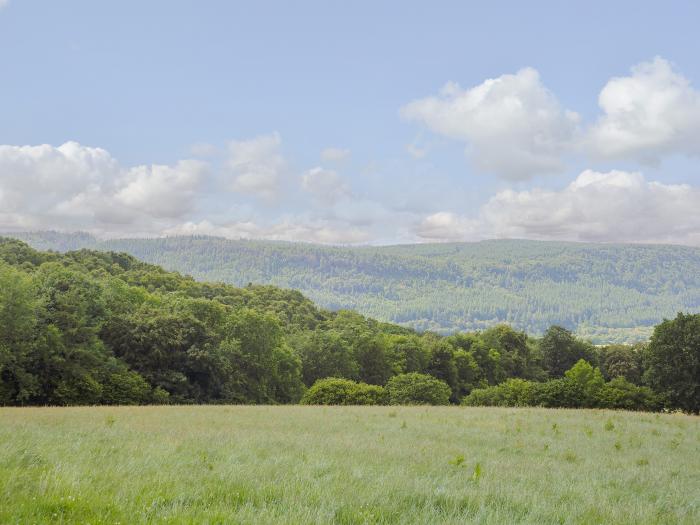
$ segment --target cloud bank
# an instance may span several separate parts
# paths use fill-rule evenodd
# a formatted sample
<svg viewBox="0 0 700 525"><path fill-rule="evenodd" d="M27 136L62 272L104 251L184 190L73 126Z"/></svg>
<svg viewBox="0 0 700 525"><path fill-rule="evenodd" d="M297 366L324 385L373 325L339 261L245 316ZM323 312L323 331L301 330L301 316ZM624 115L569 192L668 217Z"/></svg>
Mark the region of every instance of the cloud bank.
<svg viewBox="0 0 700 525"><path fill-rule="evenodd" d="M611 78L598 95L601 113L586 126L575 112L563 108L531 67L464 89L450 82L438 95L413 101L400 110L404 118L418 121L437 134L463 142L476 169L519 184L495 192L467 213L441 201L458 202L442 188L431 193L430 180L417 180L425 175L413 173L414 179L388 182L383 189L381 175L363 188L354 188L350 150L329 147L321 152L322 166L298 168L283 154L281 135L273 133L227 143L225 148L200 142L191 152L202 160L184 159L172 163L124 166L105 149L74 143L26 146L0 145L0 231L37 230L87 231L102 237L207 234L236 238L256 238L329 243L458 241L503 238L615 242L655 242L700 245L700 185L672 184L647 179L639 170L586 169L567 183L551 177L528 189L523 180L564 171L569 155L580 155L595 168L596 159L656 164L671 154L697 157L700 151L700 93L664 59L659 58L634 66L627 76ZM419 159L430 151L414 142L408 153Z"/></svg>
<svg viewBox="0 0 700 525"><path fill-rule="evenodd" d="M462 217L448 212L438 212L423 219L415 229L416 235L424 240L439 241L475 240L489 238L517 238L599 242L670 243L700 245L700 188L685 184L669 185L647 180L641 173L618 171L603 173L586 170L562 190L535 189L526 191L505 190L494 195L480 210L477 218Z"/></svg>

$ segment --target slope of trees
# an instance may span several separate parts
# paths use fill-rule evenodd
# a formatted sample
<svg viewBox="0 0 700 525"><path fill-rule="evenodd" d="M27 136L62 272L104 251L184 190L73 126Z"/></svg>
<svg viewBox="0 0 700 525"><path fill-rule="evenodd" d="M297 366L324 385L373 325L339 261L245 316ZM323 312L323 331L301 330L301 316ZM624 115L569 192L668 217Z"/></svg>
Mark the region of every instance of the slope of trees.
<svg viewBox="0 0 700 525"><path fill-rule="evenodd" d="M316 303L329 310L352 309L371 317L422 331L429 330L445 334L460 331L481 330L502 322L531 334L542 334L550 325L559 325L597 343L631 342L647 340L655 324L679 311L700 312L700 248L673 246L614 245L523 241L489 241L474 243L372 247L336 247L284 242L238 241L207 237L178 237L162 239L131 239L99 241L85 234L43 233L15 234L39 249L71 250L82 248L127 252L143 260L208 281L221 281L243 287L250 282L297 289Z"/></svg>
<svg viewBox="0 0 700 525"><path fill-rule="evenodd" d="M658 325L649 345L596 347L559 326L551 326L540 339L501 324L476 332L444 336L377 321L346 309L335 312L320 309L298 292L259 284L238 288L227 284L202 282L140 261L124 253L83 250L61 253L36 251L20 241L0 237L0 405L47 405L173 403L287 403L304 402L375 403L457 403L466 398L469 404L541 404L545 406L605 406L642 409L675 408L697 412L700 341L700 315L683 315Z"/></svg>

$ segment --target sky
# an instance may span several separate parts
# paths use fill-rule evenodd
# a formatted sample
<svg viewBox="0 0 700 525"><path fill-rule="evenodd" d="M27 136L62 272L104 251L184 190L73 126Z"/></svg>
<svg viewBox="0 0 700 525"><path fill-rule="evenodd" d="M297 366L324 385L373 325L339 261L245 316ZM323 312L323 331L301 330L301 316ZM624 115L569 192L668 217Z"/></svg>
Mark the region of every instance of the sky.
<svg viewBox="0 0 700 525"><path fill-rule="evenodd" d="M102 237L197 234L341 244L376 244L459 241L503 238L700 245L700 2L690 1L482 1L266 1L0 0L0 231L86 231Z"/></svg>

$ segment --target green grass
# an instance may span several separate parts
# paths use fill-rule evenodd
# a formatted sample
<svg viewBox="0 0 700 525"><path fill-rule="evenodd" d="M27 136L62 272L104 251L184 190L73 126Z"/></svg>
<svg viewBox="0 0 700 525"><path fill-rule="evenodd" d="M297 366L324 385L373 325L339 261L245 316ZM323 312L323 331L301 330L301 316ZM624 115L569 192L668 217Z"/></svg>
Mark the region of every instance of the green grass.
<svg viewBox="0 0 700 525"><path fill-rule="evenodd" d="M190 407L86 408L0 408L0 523L394 523L568 523L691 524L700 523L700 418L682 415L662 415L605 411L434 407L314 407L194 406Z"/></svg>

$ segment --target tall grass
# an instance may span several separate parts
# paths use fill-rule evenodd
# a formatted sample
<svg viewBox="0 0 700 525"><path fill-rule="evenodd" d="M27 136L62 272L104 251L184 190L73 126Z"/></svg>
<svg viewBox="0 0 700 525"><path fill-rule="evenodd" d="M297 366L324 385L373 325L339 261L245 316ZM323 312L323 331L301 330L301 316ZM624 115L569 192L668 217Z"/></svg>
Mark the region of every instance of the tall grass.
<svg viewBox="0 0 700 525"><path fill-rule="evenodd" d="M88 408L0 408L0 523L416 523L618 523L639 524L700 523L700 418L681 415L657 415L605 411L436 407L272 407L192 406L188 407Z"/></svg>

